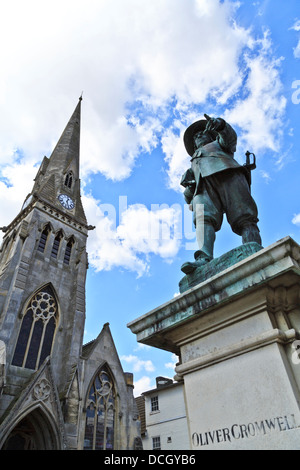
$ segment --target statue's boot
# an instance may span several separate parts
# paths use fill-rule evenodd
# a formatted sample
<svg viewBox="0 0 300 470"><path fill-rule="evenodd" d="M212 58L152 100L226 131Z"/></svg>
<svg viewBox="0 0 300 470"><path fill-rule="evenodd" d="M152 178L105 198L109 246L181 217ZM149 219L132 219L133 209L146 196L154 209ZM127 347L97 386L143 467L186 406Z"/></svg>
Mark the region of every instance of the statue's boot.
<svg viewBox="0 0 300 470"><path fill-rule="evenodd" d="M242 237L242 242L243 244L251 242L255 242L261 245L262 243L260 232L256 224L250 224L244 226L241 233Z"/></svg>
<svg viewBox="0 0 300 470"><path fill-rule="evenodd" d="M213 259L213 250L215 238L215 232L214 228L210 225L204 225L204 242L201 250L196 251L194 254L195 262L188 262L184 263L181 267L181 271L185 273L185 274L189 274L196 270L197 268L202 267L206 264Z"/></svg>

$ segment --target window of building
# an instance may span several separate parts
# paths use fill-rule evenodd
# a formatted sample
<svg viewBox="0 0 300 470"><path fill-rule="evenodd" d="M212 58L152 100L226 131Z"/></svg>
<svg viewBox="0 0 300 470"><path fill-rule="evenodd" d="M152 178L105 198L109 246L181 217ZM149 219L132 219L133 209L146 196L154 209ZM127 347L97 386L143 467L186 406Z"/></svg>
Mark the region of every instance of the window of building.
<svg viewBox="0 0 300 470"><path fill-rule="evenodd" d="M103 368L95 377L90 388L87 401L86 412L86 422L84 444L84 450L106 450L113 449L114 443L115 402L115 392L112 378L107 368Z"/></svg>
<svg viewBox="0 0 300 470"><path fill-rule="evenodd" d="M160 436L155 436L157 437L152 437L152 449L155 450L161 450L161 443Z"/></svg>
<svg viewBox="0 0 300 470"><path fill-rule="evenodd" d="M64 256L64 260L63 260L65 264L69 265L71 256L72 249L74 242L73 238L71 238L68 242L66 246L66 248Z"/></svg>
<svg viewBox="0 0 300 470"><path fill-rule="evenodd" d="M47 240L50 231L50 227L48 226L46 226L42 232L39 242L38 249L37 247L38 251L39 251L43 253L44 252Z"/></svg>
<svg viewBox="0 0 300 470"><path fill-rule="evenodd" d="M155 397L151 397L151 412L155 411L159 411L159 407L158 396L153 396Z"/></svg>
<svg viewBox="0 0 300 470"><path fill-rule="evenodd" d="M16 238L16 232L15 229L13 233L4 243L3 241L3 245L0 250L0 259L3 264L3 265L9 261L12 256L14 252L12 248L13 248L13 245Z"/></svg>
<svg viewBox="0 0 300 470"><path fill-rule="evenodd" d="M73 179L73 175L72 172L68 172L66 175L64 184L65 184L66 187L71 188L72 186Z"/></svg>
<svg viewBox="0 0 300 470"><path fill-rule="evenodd" d="M59 248L62 237L63 236L61 232L59 232L56 236L54 240L51 252L51 257L56 258L57 258Z"/></svg>
<svg viewBox="0 0 300 470"><path fill-rule="evenodd" d="M45 359L51 352L53 339L58 319L58 307L52 290L50 286L46 286L33 296L27 305L21 326L16 346L12 363L14 365L30 369L38 369Z"/></svg>

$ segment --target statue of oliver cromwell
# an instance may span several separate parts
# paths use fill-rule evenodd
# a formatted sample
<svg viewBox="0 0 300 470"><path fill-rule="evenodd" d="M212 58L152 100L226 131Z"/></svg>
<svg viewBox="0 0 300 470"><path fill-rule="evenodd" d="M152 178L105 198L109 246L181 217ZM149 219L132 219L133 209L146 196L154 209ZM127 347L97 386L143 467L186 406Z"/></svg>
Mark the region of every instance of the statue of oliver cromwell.
<svg viewBox="0 0 300 470"><path fill-rule="evenodd" d="M216 232L220 230L224 213L234 233L242 236L242 243L255 242L261 245L261 238L257 224L258 220L258 213L256 204L251 195L249 173L246 167L239 164L234 158L237 140L237 135L233 128L222 118L212 118L205 114L205 118L194 123L186 129L184 136L184 146L191 157L191 167L182 175L181 185L185 187L184 194L185 201L189 204L193 212L193 218L197 234L197 228L201 223L204 231L199 248L194 254L195 262L185 262L180 269L186 274L192 273L195 269L204 265L213 259L213 250ZM204 210L198 210L201 206Z"/></svg>

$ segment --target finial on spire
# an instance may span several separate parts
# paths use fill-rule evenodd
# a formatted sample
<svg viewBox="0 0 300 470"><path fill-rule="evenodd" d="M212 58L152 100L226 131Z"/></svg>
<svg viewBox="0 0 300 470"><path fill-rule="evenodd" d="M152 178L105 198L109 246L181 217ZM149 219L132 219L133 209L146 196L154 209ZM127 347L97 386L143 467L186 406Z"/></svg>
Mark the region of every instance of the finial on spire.
<svg viewBox="0 0 300 470"><path fill-rule="evenodd" d="M83 94L83 90L80 97L79 96L79 101L82 101L83 97L82 99Z"/></svg>

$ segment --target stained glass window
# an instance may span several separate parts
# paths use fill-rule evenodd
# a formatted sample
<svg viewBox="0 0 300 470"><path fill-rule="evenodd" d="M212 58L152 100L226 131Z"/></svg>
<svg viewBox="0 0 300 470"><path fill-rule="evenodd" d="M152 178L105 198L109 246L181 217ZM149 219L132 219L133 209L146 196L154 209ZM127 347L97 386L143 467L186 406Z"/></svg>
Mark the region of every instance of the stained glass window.
<svg viewBox="0 0 300 470"><path fill-rule="evenodd" d="M46 286L32 297L26 308L18 338L13 359L12 364L18 366L31 369L38 369L47 356L51 353L51 349L55 330L57 322L57 312L58 310L53 291L50 286Z"/></svg>
<svg viewBox="0 0 300 470"><path fill-rule="evenodd" d="M106 450L113 449L114 443L115 402L115 394L113 382L111 376L107 370L104 367L95 377L90 388L86 405L86 423L84 445L84 450Z"/></svg>

